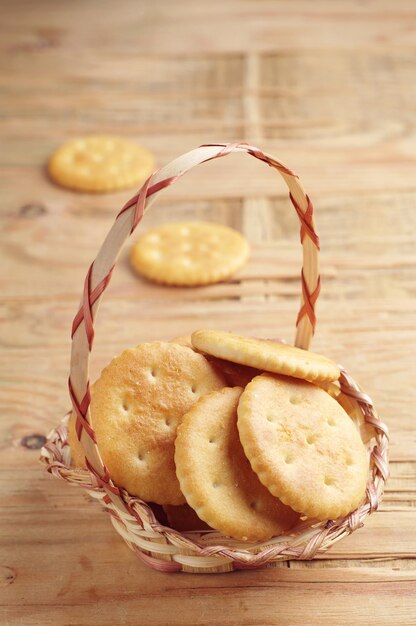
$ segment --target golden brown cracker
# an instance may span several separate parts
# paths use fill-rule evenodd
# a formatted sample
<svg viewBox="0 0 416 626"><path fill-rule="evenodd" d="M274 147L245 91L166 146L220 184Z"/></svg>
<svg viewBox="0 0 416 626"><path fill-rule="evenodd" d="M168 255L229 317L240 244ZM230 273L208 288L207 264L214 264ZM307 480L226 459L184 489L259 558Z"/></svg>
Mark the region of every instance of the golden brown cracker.
<svg viewBox="0 0 416 626"><path fill-rule="evenodd" d="M353 423L338 402L321 388L308 382L286 377L264 374L250 381L241 397L238 408L238 430L244 450L261 482L276 496L293 509L310 517L321 519L332 519L348 514L362 502L365 494L368 466L366 450Z"/></svg>
<svg viewBox="0 0 416 626"><path fill-rule="evenodd" d="M245 238L238 232L226 226L208 222L181 222L166 224L148 231L132 246L130 258L133 269L140 274L153 281L170 285L185 286L205 285L222 281L230 277L246 263L249 253L249 245Z"/></svg>
<svg viewBox="0 0 416 626"><path fill-rule="evenodd" d="M207 360L224 375L228 386L239 386L244 388L254 377L260 375L262 372L256 369L234 363L208 355L204 355ZM191 335L185 335L176 337L170 341L173 343L177 343L189 347L194 350L197 351L192 344Z"/></svg>
<svg viewBox="0 0 416 626"><path fill-rule="evenodd" d="M198 350L216 357L269 372L276 373L312 381L331 381L339 378L340 372L336 364L324 356L294 347L277 341L246 337L222 331L210 330L200 330L192 333L192 344Z"/></svg>
<svg viewBox="0 0 416 626"><path fill-rule="evenodd" d="M329 393L343 408L350 417L356 426L360 434L362 440L365 445L377 434L374 428L371 424L366 423L364 416L357 401L351 397L342 392L338 386L332 383L320 383L319 385Z"/></svg>
<svg viewBox="0 0 416 626"><path fill-rule="evenodd" d="M262 485L251 468L239 440L237 425L237 405L243 389L238 388L225 388L201 398L184 417L179 427L175 447L175 462L180 485L188 503L207 524L225 534L241 540L265 540L273 536L278 535L292 527L298 519L298 515L285 506Z"/></svg>
<svg viewBox="0 0 416 626"><path fill-rule="evenodd" d="M108 192L140 186L151 174L155 166L153 155L145 148L134 143L119 137L98 135L72 140L59 147L51 157L48 164L48 170L52 179L61 186L81 191L92 192Z"/></svg>
<svg viewBox="0 0 416 626"><path fill-rule="evenodd" d="M162 504L182 504L185 500L180 490L175 471L174 458L174 443L178 423L200 396L224 386L224 380L203 356L186 347L171 343L151 342L125 351L113 360L102 372L100 377L94 384L91 394L91 409L99 450L114 482L144 500Z"/></svg>

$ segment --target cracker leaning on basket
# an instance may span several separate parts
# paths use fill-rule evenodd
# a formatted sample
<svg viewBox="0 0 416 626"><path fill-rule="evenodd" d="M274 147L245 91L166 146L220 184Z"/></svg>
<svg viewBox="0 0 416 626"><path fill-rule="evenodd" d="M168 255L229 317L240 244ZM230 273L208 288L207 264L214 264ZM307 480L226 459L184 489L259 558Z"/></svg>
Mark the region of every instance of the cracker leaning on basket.
<svg viewBox="0 0 416 626"><path fill-rule="evenodd" d="M310 517L321 519L331 519L351 513L364 499L368 471L366 451L354 424L341 406L322 389L306 381L268 374L264 374L253 379L246 388L238 406L238 430L243 447L253 469L261 481L273 494L295 510Z"/></svg>
<svg viewBox="0 0 416 626"><path fill-rule="evenodd" d="M67 420L50 434L42 456L49 472L84 487L110 512L113 526L146 564L162 571L216 572L275 565L279 560L312 558L361 526L365 518L377 508L388 473L387 430L377 416L369 397L362 392L348 373L327 358L307 351L315 326L315 306L320 287L317 259L319 241L315 231L312 205L294 173L276 159L247 144L219 144L199 147L151 176L136 196L123 207L99 254L99 263L92 265L87 275L81 307L74 319L70 387L74 415L70 436L74 462L89 468L72 467L67 441ZM297 322L296 347L212 330L197 331L190 337L179 338L169 343L155 342L128 350L110 364L89 391L88 361L93 342L97 305L110 280L112 268L124 240L134 231L150 201L194 165L237 152L246 153L264 162L280 173L290 189L290 199L300 219L304 261L302 273L302 300ZM167 504L187 502L167 516L176 528L194 527L183 531L161 525L145 498ZM197 379L199 399L188 394L193 385L186 365L197 358L201 372L211 372ZM152 366L162 363L160 385L152 374ZM211 527L204 529L190 507ZM145 472L142 462L147 459L155 464ZM137 365L124 365L125 354ZM175 365L164 367L173 354Z"/></svg>
<svg viewBox="0 0 416 626"><path fill-rule="evenodd" d="M174 343L155 342L142 344L136 348L127 350L113 360L103 371L93 387L91 395L91 405L100 452L107 467L117 484L143 499L160 504L178 505L185 502L175 473L174 458L174 443L177 426L180 420L200 396L223 387L226 382L203 356L186 347Z"/></svg>

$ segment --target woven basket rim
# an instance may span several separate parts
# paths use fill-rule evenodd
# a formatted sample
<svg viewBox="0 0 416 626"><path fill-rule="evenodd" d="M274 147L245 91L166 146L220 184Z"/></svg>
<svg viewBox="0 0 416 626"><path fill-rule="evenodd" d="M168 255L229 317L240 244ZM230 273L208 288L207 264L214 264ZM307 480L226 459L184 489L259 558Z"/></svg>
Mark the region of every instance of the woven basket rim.
<svg viewBox="0 0 416 626"><path fill-rule="evenodd" d="M362 526L366 517L377 510L383 494L384 486L389 474L388 453L388 431L386 425L379 419L369 396L362 391L345 369L341 367L341 374L339 385L340 392L352 400L362 413L364 422L374 428L375 437L368 441L370 478L368 482L365 501L353 512L336 520L319 521L310 519L302 521L286 535L280 535L267 541L245 542L231 539L214 530L180 532L160 523L157 519L149 504L130 494L125 489L121 490L128 510L131 517L129 521L145 532L163 537L167 543L187 552L203 557L225 557L232 560L234 569L243 569L262 567L275 560L300 559L310 559L328 550L333 544ZM46 443L42 450L41 459L49 473L70 483L84 488L94 497L102 500L105 509L118 524L125 524L127 516L121 514L108 497L104 488L98 484L95 474L85 469L75 468L70 465L70 451L67 434L68 412L59 425L48 434ZM175 571L172 562L163 560L157 563L155 557L147 556L147 564L163 571ZM120 531L115 523L116 530ZM376 444L372 444L375 438Z"/></svg>

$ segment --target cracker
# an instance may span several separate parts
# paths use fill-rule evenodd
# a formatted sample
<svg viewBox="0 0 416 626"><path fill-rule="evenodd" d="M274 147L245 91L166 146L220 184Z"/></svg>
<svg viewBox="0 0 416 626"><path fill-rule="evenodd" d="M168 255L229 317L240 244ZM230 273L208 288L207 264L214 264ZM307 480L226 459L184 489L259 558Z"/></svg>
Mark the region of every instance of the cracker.
<svg viewBox="0 0 416 626"><path fill-rule="evenodd" d="M342 392L338 386L332 383L321 383L320 386L339 403L353 421L357 429L364 444L367 444L370 440L376 436L376 432L373 426L365 421L364 416L357 401L351 397Z"/></svg>
<svg viewBox="0 0 416 626"><path fill-rule="evenodd" d="M265 540L280 534L293 526L298 519L298 515L285 506L262 485L251 468L240 443L237 428L237 405L243 389L237 387L223 389L201 398L184 417L179 427L175 447L175 463L180 485L188 503L207 524L225 534L241 540Z"/></svg>
<svg viewBox="0 0 416 626"><path fill-rule="evenodd" d="M140 186L151 174L155 166L153 155L143 147L119 137L98 135L72 140L59 147L51 157L48 164L48 170L51 177L55 182L66 188L89 192L108 192Z"/></svg>
<svg viewBox="0 0 416 626"><path fill-rule="evenodd" d="M130 259L133 269L140 274L153 281L170 285L185 286L205 285L222 281L230 277L246 263L249 253L249 246L247 240L238 232L226 226L207 222L182 222L166 224L147 232L132 246Z"/></svg>
<svg viewBox="0 0 416 626"><path fill-rule="evenodd" d="M190 531L207 530L211 528L202 520L201 520L193 509L187 504L177 506L165 505L164 508L168 521L170 527L179 531Z"/></svg>
<svg viewBox="0 0 416 626"><path fill-rule="evenodd" d="M136 348L127 350L110 362L94 385L91 394L91 409L99 450L114 482L144 500L162 504L183 504L185 500L180 490L175 471L174 458L174 443L178 423L200 396L223 387L225 381L206 360L203 356L184 346L162 342L143 343Z"/></svg>
<svg viewBox="0 0 416 626"><path fill-rule="evenodd" d="M192 342L193 346L204 353L223 359L262 370L312 381L331 381L339 378L340 372L336 364L324 356L272 340L244 337L228 332L212 330L200 330L192 333Z"/></svg>
<svg viewBox="0 0 416 626"><path fill-rule="evenodd" d="M244 450L261 482L276 496L293 509L310 517L321 519L333 519L350 513L361 503L365 495L368 467L366 450L353 423L342 407L324 390L308 382L290 378L263 374L250 382L241 397L238 408L238 430Z"/></svg>
<svg viewBox="0 0 416 626"><path fill-rule="evenodd" d="M204 355L207 359L224 377L228 386L239 386L244 388L254 377L262 373L262 372L256 369L244 366L220 359L218 359L210 355ZM184 336L179 336L169 341L175 343L189 347L194 350L197 351L192 344L191 335Z"/></svg>

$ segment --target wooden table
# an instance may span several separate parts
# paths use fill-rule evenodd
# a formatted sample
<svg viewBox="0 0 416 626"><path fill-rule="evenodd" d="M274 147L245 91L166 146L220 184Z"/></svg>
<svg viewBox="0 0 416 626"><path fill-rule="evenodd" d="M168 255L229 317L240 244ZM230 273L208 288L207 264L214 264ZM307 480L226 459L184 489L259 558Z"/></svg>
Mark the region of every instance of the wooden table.
<svg viewBox="0 0 416 626"><path fill-rule="evenodd" d="M416 6L412 0L355 2L250 0L157 2L145 0L66 2L2 1L0 178L2 241L2 278L0 471L1 625L287 624L357 624L414 625L416 621L416 475L415 384L416 290L415 286L416 168L415 104L416 100ZM164 575L144 568L114 532L108 519L77 490L45 474L37 462L43 434L58 422L69 406L66 384L70 345L69 332L86 268L129 192L105 195L76 194L54 186L44 173L48 155L65 139L96 132L121 134L149 146L161 164L203 142L246 139L281 158L297 171L314 201L322 249L323 286L314 347L346 365L371 396L391 430L391 476L381 508L364 527L317 561L284 563L278 569L210 576ZM165 221L193 218L221 221L242 230L253 244L252 260L238 278L227 284L190 290L157 288L133 277L124 252L101 310L95 346L95 374L117 351L144 340L166 339L206 325L251 334L292 338L300 288L300 251L297 218L289 205L283 184L263 165L239 156L202 166L169 190L145 218L143 228Z"/></svg>

